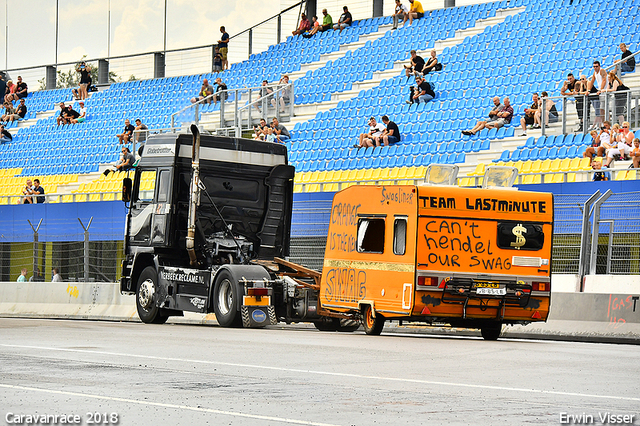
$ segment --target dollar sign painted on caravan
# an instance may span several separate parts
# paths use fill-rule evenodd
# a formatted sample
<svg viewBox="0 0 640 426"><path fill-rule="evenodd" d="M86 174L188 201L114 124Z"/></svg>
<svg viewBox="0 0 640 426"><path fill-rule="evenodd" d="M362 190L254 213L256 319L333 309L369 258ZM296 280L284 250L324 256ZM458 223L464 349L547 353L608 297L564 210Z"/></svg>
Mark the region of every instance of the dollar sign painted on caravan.
<svg viewBox="0 0 640 426"><path fill-rule="evenodd" d="M517 225L513 227L512 232L516 237L516 241L510 243L511 246L517 248L515 249L520 249L526 242L526 240L522 234L527 232L526 228L521 224L517 224Z"/></svg>

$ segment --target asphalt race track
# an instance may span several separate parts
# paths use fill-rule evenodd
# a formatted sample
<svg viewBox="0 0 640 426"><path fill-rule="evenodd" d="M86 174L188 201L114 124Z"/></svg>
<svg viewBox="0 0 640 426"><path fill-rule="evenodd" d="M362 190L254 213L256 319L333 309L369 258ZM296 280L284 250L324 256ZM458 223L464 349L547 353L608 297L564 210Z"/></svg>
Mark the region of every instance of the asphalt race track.
<svg viewBox="0 0 640 426"><path fill-rule="evenodd" d="M85 321L17 319L0 319L0 424L26 424L36 416L49 415L44 424L62 424L62 419L80 424L161 425L412 425L424 424L479 425L568 424L569 416L583 416L593 424L602 424L607 413L640 425L640 352L637 346L567 342L501 339L497 343L471 337L388 334L376 337L362 333L327 333L304 327L286 326L263 329L226 329L215 326L171 325Z"/></svg>

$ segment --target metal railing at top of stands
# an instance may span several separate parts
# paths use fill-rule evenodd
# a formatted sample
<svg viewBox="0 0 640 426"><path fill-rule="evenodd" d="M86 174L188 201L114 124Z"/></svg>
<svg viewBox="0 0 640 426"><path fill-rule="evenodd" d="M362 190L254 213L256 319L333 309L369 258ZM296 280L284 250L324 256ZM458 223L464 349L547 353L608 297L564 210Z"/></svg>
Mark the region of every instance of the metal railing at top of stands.
<svg viewBox="0 0 640 426"><path fill-rule="evenodd" d="M640 127L640 90L623 90L613 92L607 91L597 94L552 96L541 98L542 110L546 110L548 100L554 101L558 110L558 121L562 127L562 134L575 133L573 129L568 129L568 103L574 103L580 126L575 131L587 134L590 128L604 121L608 121L612 123L627 121L634 127ZM541 114L541 130L542 136L546 136L548 120L547 114ZM556 100L561 101L561 108L558 108ZM593 111L590 110L593 105Z"/></svg>
<svg viewBox="0 0 640 426"><path fill-rule="evenodd" d="M271 101L275 102L273 116L280 121L282 115L287 111L290 118L294 116L294 98L295 94L293 81L286 84L274 83L263 86L233 89L217 92L179 110L171 114L171 131L175 133L175 129L185 127L176 125L177 118L193 108L193 123L200 126L200 109L207 101L215 96L220 96L219 125L216 130L225 133L232 131L237 135L241 135L243 129L252 129L252 106L258 109L260 113L259 117L267 120ZM225 112L227 104L233 104L233 113L232 126L228 126ZM252 100L252 95L256 92L260 93L265 87L272 91L264 96L259 96L256 100ZM243 127L245 109L247 113L247 126ZM238 106L246 94L246 105ZM262 110L257 106L262 105ZM229 101L230 96L233 100Z"/></svg>
<svg viewBox="0 0 640 426"><path fill-rule="evenodd" d="M217 43L162 51L156 51L109 57L81 59L85 62L97 66L100 62L108 64L109 72L114 72L125 81L131 75L135 75L137 80L165 77L179 76L192 74L213 72L213 60ZM279 44L287 33L282 30L282 18L288 21L293 20L297 23L306 0L301 0L266 19L240 32L230 36L229 40L234 42L233 47L228 53L231 61L240 62L249 58L253 53L267 50L270 44ZM5 69L5 72L23 76L25 81L31 81L32 91L36 86L36 82L46 77L48 68L59 69L64 71L73 70L78 61L44 64L26 67ZM164 54L164 60L161 75L157 75L158 67L154 57L159 54ZM184 55L192 55L192 60L185 61ZM257 33L258 37L254 40L253 33ZM246 46L241 45L246 37Z"/></svg>

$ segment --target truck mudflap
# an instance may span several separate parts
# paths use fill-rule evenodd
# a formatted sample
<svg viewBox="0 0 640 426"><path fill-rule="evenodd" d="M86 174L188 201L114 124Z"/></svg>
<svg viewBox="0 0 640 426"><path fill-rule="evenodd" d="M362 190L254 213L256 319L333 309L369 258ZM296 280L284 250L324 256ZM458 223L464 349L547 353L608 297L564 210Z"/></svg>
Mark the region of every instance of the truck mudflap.
<svg viewBox="0 0 640 426"><path fill-rule="evenodd" d="M276 316L275 307L271 305L263 306L251 306L243 305L241 308L242 323L244 328L259 327L263 327L267 325L276 325L278 321Z"/></svg>
<svg viewBox="0 0 640 426"><path fill-rule="evenodd" d="M504 320L505 307L514 307L525 308L529 303L532 289L532 285L528 284L523 281L507 280L487 280L467 278L453 278L444 282L444 287L441 299L443 303L463 305L462 319L467 319L467 309L470 307L489 309L496 309L496 320Z"/></svg>

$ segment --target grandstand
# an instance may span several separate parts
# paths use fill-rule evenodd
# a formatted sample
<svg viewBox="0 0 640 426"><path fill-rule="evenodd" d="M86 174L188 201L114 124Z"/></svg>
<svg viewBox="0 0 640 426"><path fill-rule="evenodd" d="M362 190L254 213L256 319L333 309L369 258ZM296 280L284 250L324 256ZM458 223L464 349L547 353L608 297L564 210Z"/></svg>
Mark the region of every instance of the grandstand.
<svg viewBox="0 0 640 426"><path fill-rule="evenodd" d="M118 160L119 150L115 136L121 129L125 118L140 118L153 132L171 127L171 115L188 105L203 79L220 77L230 89L257 87L262 80L277 81L282 74L289 74L295 85L294 116L281 117L293 137L287 142L291 163L297 167L296 191L333 191L356 182L407 181L420 179L429 163L447 163L460 165L462 185L477 185L480 172L491 163L513 165L522 172L520 183L589 181L590 176L581 155L591 140L581 134L561 134L560 124L551 125L546 136L530 131L528 138L517 136L520 116L533 92L545 90L556 97L567 72L590 74L592 60L599 59L606 67L619 57L618 44L624 41L635 51L640 41L637 1L628 0L612 3L603 11L595 12L595 1L557 1L505 0L430 11L413 25L391 30L391 17L362 19L341 33L330 31L305 39L298 35L234 65L226 72L116 83L102 89L87 100L88 120L83 124L56 126L56 105L61 101L72 102L70 90L34 91L27 98L29 113L25 120L8 126L14 141L0 145L0 203L15 203L25 177L39 177L48 193L58 193L62 196L49 198L48 202L99 201L106 197L77 195L117 191L117 180L100 177L105 165ZM401 69L412 48L424 56L434 48L444 69L426 76L438 93L435 101L418 105L405 104L413 79L407 79ZM404 140L394 146L360 149L351 148L358 134L366 130L366 118L386 114L399 125ZM464 136L459 132L486 116L492 96L510 96L516 115L508 127L481 132L476 136ZM199 109L199 120L204 129L214 131L220 122L220 103L214 106L204 105ZM244 107L251 102L244 93L231 91L224 108L232 110L237 102ZM575 107L570 101L567 105L568 130L577 124ZM634 90L640 85L640 79L632 74L624 76L625 83ZM194 117L186 113L178 116L179 125L187 125ZM614 179L636 179L635 173L614 173Z"/></svg>

